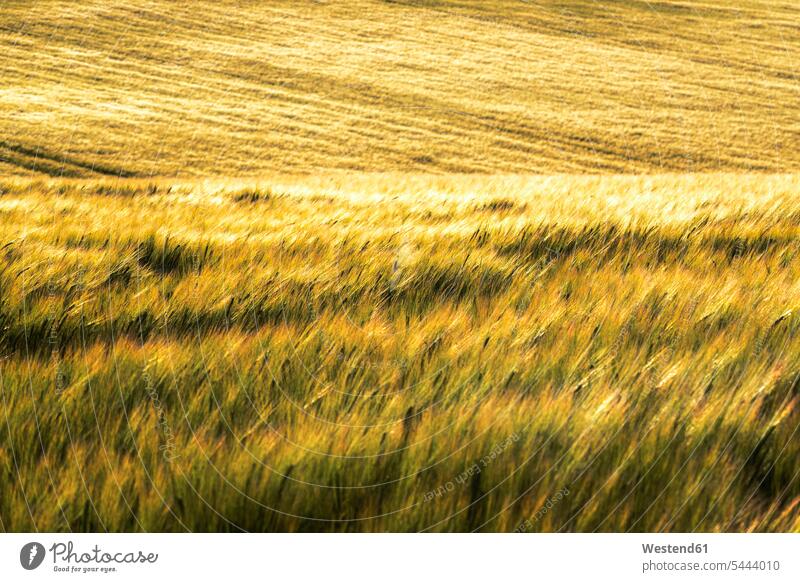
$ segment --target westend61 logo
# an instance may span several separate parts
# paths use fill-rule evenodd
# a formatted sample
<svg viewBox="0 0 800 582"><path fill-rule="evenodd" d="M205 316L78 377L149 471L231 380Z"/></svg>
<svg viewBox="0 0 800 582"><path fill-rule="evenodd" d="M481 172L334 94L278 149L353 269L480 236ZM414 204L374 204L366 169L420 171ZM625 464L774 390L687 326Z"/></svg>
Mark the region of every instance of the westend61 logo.
<svg viewBox="0 0 800 582"><path fill-rule="evenodd" d="M46 551L44 546L37 542L31 542L24 545L20 552L20 563L25 570L34 570L42 564L48 551L52 558L53 568L55 572L92 573L97 572L108 573L117 571L117 565L132 564L154 564L160 556L156 553L145 553L141 551L128 551L112 552L104 551L97 544L88 551L76 551L72 541L66 543L56 542Z"/></svg>

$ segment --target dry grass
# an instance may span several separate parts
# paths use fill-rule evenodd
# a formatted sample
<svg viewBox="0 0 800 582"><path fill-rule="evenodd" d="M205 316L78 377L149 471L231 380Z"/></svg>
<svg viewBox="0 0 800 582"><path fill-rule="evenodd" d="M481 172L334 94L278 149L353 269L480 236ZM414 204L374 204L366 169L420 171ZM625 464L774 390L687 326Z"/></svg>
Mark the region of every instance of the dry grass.
<svg viewBox="0 0 800 582"><path fill-rule="evenodd" d="M0 172L61 176L268 175L277 171L311 173L326 170L459 172L612 173L680 171L797 171L800 167L800 132L797 63L800 57L800 23L796 6L783 0L655 1L633 0L489 1L320 1L274 0L267 2L128 0L36 1L3 0L0 13Z"/></svg>
<svg viewBox="0 0 800 582"><path fill-rule="evenodd" d="M246 181L5 181L0 184L2 366L0 370L0 523L5 530L116 530L461 531L800 530L797 427L800 420L800 278L799 265L800 181L796 175L748 176L573 177L372 175L327 174ZM551 510L541 511L546 502L565 490Z"/></svg>

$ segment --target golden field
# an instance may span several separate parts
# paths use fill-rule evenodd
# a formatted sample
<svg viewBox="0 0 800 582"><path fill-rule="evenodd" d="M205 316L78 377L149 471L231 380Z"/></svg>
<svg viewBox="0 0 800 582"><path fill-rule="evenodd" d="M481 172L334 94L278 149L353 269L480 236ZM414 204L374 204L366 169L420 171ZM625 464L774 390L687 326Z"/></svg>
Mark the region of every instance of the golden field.
<svg viewBox="0 0 800 582"><path fill-rule="evenodd" d="M800 96L796 67L800 44L800 13L789 2L489 1L218 2L5 0L0 7L0 530L5 531L800 531L800 256Z"/></svg>
<svg viewBox="0 0 800 582"><path fill-rule="evenodd" d="M288 177L259 182L6 182L2 187L2 310L3 339L2 398L4 430L0 511L6 529L376 531L515 530L528 520L530 530L797 530L800 388L799 177L712 174L704 176L620 177L438 177L407 175ZM530 521L552 496L565 489L570 492L542 518Z"/></svg>
<svg viewBox="0 0 800 582"><path fill-rule="evenodd" d="M356 171L594 173L800 170L800 129L797 61L800 56L800 19L795 5L781 0L655 1L634 0L484 1L207 1L124 0L40 1L3 0L0 13L0 172L36 171L65 176L241 176L289 172L312 173L332 169Z"/></svg>

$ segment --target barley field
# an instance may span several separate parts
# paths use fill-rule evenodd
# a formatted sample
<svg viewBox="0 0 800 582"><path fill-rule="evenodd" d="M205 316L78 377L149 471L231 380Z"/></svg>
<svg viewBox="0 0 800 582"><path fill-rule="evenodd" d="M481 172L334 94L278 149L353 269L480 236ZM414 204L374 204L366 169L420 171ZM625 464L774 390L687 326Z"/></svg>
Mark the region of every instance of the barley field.
<svg viewBox="0 0 800 582"><path fill-rule="evenodd" d="M494 1L211 2L6 0L0 7L0 531L618 532L701 531L800 532L800 90L795 63L800 52L800 10L786 2Z"/></svg>
<svg viewBox="0 0 800 582"><path fill-rule="evenodd" d="M641 0L424 0L412 1L348 0L190 1L142 0L3 0L0 14L0 171L32 171L58 176L256 176L275 172L312 173L326 170L500 173L639 173L727 171L787 172L800 170L799 70L800 20L796 4L782 0L653 1Z"/></svg>

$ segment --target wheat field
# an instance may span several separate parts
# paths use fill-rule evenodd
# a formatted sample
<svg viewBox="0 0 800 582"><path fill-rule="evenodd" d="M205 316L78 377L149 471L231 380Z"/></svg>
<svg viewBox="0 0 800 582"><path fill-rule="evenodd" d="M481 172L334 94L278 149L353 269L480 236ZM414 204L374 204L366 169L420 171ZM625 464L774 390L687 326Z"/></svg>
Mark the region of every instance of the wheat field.
<svg viewBox="0 0 800 582"><path fill-rule="evenodd" d="M458 1L202 1L128 0L36 1L4 0L0 15L0 171L36 171L59 176L240 176L279 172L312 173L326 170L503 173L637 173L711 171L787 171L800 169L800 132L797 60L800 53L800 26L796 5L782 1L655 2L639 0L526 2L522 0Z"/></svg>
<svg viewBox="0 0 800 582"><path fill-rule="evenodd" d="M800 49L800 10L786 2L492 1L215 2L6 0L0 7L0 525L1 531L316 531L329 532L800 531L800 125L797 59Z"/></svg>

